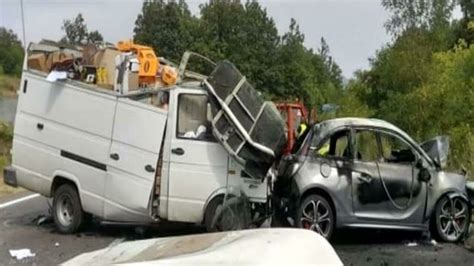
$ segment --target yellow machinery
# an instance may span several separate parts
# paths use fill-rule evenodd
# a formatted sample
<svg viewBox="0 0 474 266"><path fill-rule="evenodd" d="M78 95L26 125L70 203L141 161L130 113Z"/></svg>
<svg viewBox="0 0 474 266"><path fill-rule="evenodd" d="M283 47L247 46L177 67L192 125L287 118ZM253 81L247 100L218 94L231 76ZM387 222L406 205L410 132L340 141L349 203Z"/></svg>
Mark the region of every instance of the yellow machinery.
<svg viewBox="0 0 474 266"><path fill-rule="evenodd" d="M133 40L127 40L125 41L119 41L117 44L117 49L122 52L133 52L137 54L137 57L140 64L138 76L139 76L139 84L154 84L156 80L156 76L159 68L159 62L155 54L155 53L151 47L135 44L134 45Z"/></svg>

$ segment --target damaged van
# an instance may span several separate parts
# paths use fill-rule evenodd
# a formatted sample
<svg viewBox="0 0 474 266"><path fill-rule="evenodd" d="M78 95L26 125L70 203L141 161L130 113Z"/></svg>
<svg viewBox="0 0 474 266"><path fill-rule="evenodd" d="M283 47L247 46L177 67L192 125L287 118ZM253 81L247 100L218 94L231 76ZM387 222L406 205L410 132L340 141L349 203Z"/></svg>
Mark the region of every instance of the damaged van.
<svg viewBox="0 0 474 266"><path fill-rule="evenodd" d="M116 67L125 66L117 72L114 88L110 89L59 76L56 81L50 81L50 75L25 66L18 92L19 99L15 123L12 153L12 165L5 169L5 182L12 186L19 186L53 199L52 214L59 231L63 233L72 233L79 229L83 221L93 215L104 221L137 224L145 224L165 220L192 223L203 223L210 231L214 214L231 186L241 188L252 204L267 204L267 183L253 173L264 173L270 166L272 159L285 141L282 127L283 139L279 139L273 150L252 140L252 131L248 126L255 126L255 119L265 119L262 113L268 113L268 109L258 107L250 111L253 122L245 126L245 131L235 131L221 118L229 116L216 109L227 105L216 103L211 105L207 88L201 81L207 77L187 70L184 64L179 67L179 82L175 85L152 88L130 88L127 80L135 62L124 60ZM240 92L250 94L263 104L260 97L246 87ZM264 161L259 159L258 146L266 151ZM31 45L29 49L30 54L46 47ZM224 141L237 152L233 155L222 145ZM243 99L235 96L231 106L235 106ZM214 80L219 80L219 74L214 74ZM61 48L47 47L50 51Z"/></svg>

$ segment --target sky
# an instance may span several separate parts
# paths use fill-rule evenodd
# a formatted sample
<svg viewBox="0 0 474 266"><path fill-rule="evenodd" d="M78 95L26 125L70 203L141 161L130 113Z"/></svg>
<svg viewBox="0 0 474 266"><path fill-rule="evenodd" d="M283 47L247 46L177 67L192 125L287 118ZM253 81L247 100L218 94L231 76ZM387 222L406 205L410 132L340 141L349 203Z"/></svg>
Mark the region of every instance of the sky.
<svg viewBox="0 0 474 266"><path fill-rule="evenodd" d="M260 0L261 5L266 8L269 15L273 18L280 33L287 31L291 18L295 18L305 36L305 45L315 49L319 48L322 36L329 45L331 54L341 68L345 77L350 78L356 70L368 68L368 58L374 56L376 51L391 40L383 25L390 15L382 7L379 0ZM78 13L82 13L89 30L98 30L107 41L114 43L119 40L132 38L136 17L141 12L142 0L23 0L24 8L26 39L27 43L44 39L59 40L64 34L60 28L64 19L73 19ZM20 0L0 0L0 26L12 29L22 39L22 28ZM199 5L207 1L193 0L186 0L193 14L199 15Z"/></svg>

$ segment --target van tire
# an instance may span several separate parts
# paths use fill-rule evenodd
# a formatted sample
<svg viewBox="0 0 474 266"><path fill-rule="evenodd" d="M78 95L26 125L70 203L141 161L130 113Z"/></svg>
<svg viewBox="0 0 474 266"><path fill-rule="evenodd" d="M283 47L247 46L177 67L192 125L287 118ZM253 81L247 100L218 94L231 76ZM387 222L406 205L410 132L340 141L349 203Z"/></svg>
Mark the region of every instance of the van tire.
<svg viewBox="0 0 474 266"><path fill-rule="evenodd" d="M52 215L56 226L59 232L63 234L71 234L77 232L81 225L84 219L84 213L82 210L80 199L77 190L73 185L69 184L63 184L55 190L53 198L53 208Z"/></svg>
<svg viewBox="0 0 474 266"><path fill-rule="evenodd" d="M217 230L213 224L213 221L216 214L218 208L222 206L223 202L223 196L218 196L211 200L206 209L204 216L204 226L206 227L206 231L209 232L213 232L217 231Z"/></svg>

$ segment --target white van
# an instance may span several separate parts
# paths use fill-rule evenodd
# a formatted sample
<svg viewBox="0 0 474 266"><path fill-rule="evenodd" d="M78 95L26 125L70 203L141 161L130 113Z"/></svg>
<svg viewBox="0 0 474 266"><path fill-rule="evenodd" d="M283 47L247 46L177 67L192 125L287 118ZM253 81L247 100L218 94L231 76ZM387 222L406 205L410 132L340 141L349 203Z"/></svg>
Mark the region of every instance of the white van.
<svg viewBox="0 0 474 266"><path fill-rule="evenodd" d="M84 219L93 214L105 221L139 224L157 222L161 220L195 223L203 223L209 228L213 216L229 184L246 182L246 194L253 202L266 202L266 183L245 177L241 167L234 162L220 144L216 142L209 127L208 116L209 109L207 93L199 82L182 83L164 90L141 90L125 93L121 93L76 81L68 80L51 82L46 80L46 73L24 69L18 94L19 98L15 123L12 153L12 166L5 169L5 182L10 185L22 187L53 199L53 218L60 232L69 233L77 231ZM162 97L169 98L168 105L158 106Z"/></svg>

